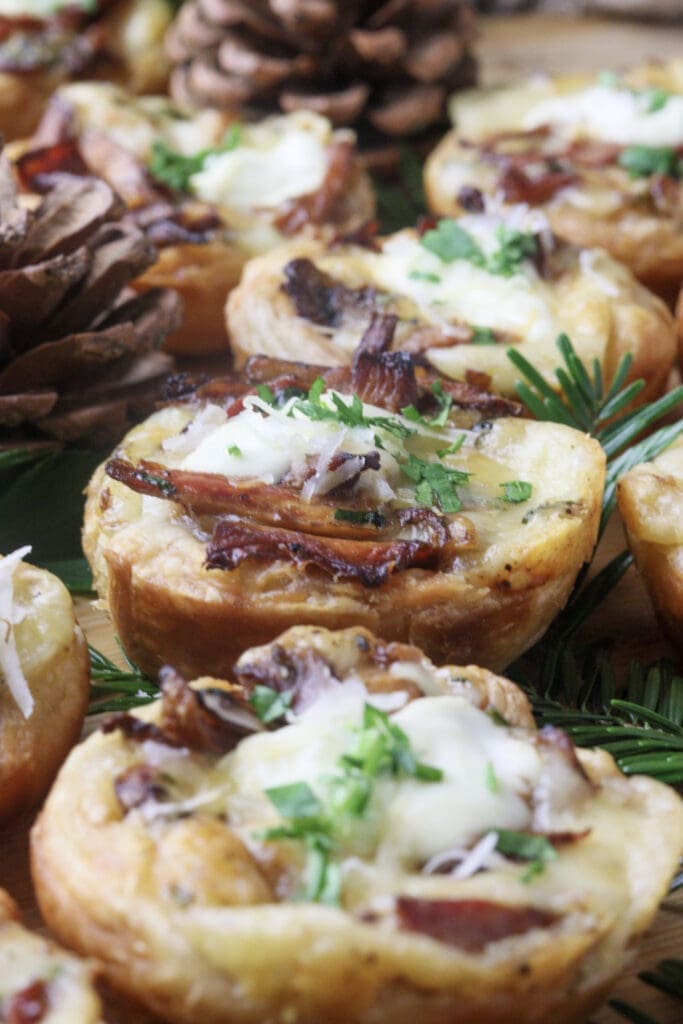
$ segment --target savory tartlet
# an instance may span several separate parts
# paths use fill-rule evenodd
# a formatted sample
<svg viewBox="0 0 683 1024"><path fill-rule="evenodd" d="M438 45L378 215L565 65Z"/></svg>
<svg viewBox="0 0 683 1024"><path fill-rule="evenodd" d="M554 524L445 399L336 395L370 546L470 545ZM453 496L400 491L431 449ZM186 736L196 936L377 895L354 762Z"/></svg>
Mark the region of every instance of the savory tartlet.
<svg viewBox="0 0 683 1024"><path fill-rule="evenodd" d="M356 151L354 134L348 130L334 130L330 121L312 112L301 112L240 124L217 110L189 111L163 96L136 97L115 86L103 83L74 83L58 91L31 143L31 148L17 163L28 185L40 184L40 174L61 165L72 172L78 162L105 179L119 192L160 250L158 262L139 279L138 287L171 286L180 292L185 304L185 324L165 343L168 350L190 355L227 347L223 310L228 291L238 283L245 261L299 232L336 236L355 231L374 215L374 195Z"/></svg>
<svg viewBox="0 0 683 1024"><path fill-rule="evenodd" d="M108 77L135 91L163 89L168 73L168 64L163 47L163 38L172 18L173 4L167 0L23 0L0 0L0 132L6 141L23 137L34 130L52 93L60 84L77 77Z"/></svg>
<svg viewBox="0 0 683 1024"><path fill-rule="evenodd" d="M539 77L515 86L464 92L452 98L451 115L455 126L430 156L425 167L425 188L430 209L444 216L483 202L483 196L495 196L507 203L523 202L543 210L556 234L585 247L601 246L630 267L639 279L668 298L676 297L683 274L683 60L669 63L648 65L624 75Z"/></svg>
<svg viewBox="0 0 683 1024"><path fill-rule="evenodd" d="M683 437L679 439L652 461L638 464L620 479L617 490L618 505L625 527L629 546L648 591L660 623L672 642L680 648L683 644Z"/></svg>
<svg viewBox="0 0 683 1024"><path fill-rule="evenodd" d="M46 791L66 754L79 735L84 720L89 694L89 658L84 637L76 622L71 597L62 582L52 574L21 561L31 548L24 548L0 559L0 755L0 820L35 803Z"/></svg>
<svg viewBox="0 0 683 1024"><path fill-rule="evenodd" d="M98 1024L101 1020L101 1004L94 987L94 970L93 966L62 950L53 943L23 927L19 921L18 909L7 893L0 889L0 1020L13 1024Z"/></svg>
<svg viewBox="0 0 683 1024"><path fill-rule="evenodd" d="M560 360L555 341L561 332L569 335L579 356L588 366L597 358L606 379L610 379L624 353L632 355L631 377L647 380L640 401L661 393L676 352L674 320L663 302L640 285L628 270L599 250L581 250L553 238L544 217L521 206L503 213L474 213L443 220L362 244L327 244L320 240L297 239L247 263L240 285L230 295L226 312L228 331L237 365L254 353L327 364L349 364L372 311L379 309L399 316L394 347L419 354L445 376L463 380L471 372L489 374L494 389L513 396L520 375L506 354L511 346L526 356L543 376L557 386L554 372Z"/></svg>
<svg viewBox="0 0 683 1024"><path fill-rule="evenodd" d="M607 752L575 750L566 734L552 727L536 730L526 699L513 684L476 667L435 667L414 647L380 641L367 631L297 628L239 659L232 683L205 677L189 685L172 669L163 673L163 700L134 715L118 714L70 754L32 832L32 867L39 903L51 928L74 948L94 955L109 983L174 1024L321 1024L439 1024L456 1019L463 1024L579 1024L601 1000L655 913L683 848L683 807L675 791L646 777L621 776Z"/></svg>
<svg viewBox="0 0 683 1024"><path fill-rule="evenodd" d="M167 406L130 432L89 484L83 540L101 598L130 657L147 672L169 662L184 673L224 675L245 647L270 640L284 628L300 623L338 627L361 623L392 640L418 642L434 660L473 660L490 667L504 666L538 637L565 602L581 565L590 557L596 537L604 475L604 454L596 441L567 427L515 418L518 405L414 367L408 354L388 351L395 321L375 319L351 368L327 369L258 358L246 368L246 384L232 380L207 385L184 401Z"/></svg>

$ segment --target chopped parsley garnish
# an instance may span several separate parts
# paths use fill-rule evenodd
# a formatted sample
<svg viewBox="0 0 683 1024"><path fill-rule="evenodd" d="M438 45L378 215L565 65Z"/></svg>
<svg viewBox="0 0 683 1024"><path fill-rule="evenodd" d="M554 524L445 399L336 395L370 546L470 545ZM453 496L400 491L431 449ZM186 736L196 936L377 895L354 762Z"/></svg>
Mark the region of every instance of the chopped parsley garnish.
<svg viewBox="0 0 683 1024"><path fill-rule="evenodd" d="M326 794L324 802L306 782L296 782L267 789L265 793L285 821L282 825L273 827L260 834L260 838L271 840L295 840L304 842L307 850L306 883L302 898L306 900L338 905L341 893L341 874L339 866L330 859L337 845L337 839L349 825L349 819L361 817L367 808L372 792L373 780L380 774L409 777L426 782L440 781L444 776L442 771L417 759L406 734L383 712L367 703L364 708L362 725L355 729L347 751L339 758L340 773L322 777L319 781Z"/></svg>
<svg viewBox="0 0 683 1024"><path fill-rule="evenodd" d="M191 177L202 170L208 157L231 151L237 148L241 143L242 126L236 121L229 128L220 146L204 149L195 154L188 156L176 152L162 142L153 142L149 171L157 179L176 191L188 191Z"/></svg>
<svg viewBox="0 0 683 1024"><path fill-rule="evenodd" d="M350 402L335 392L330 393L332 406L322 401L322 395L325 390L324 380L319 377L311 386L306 399L297 399L291 406L289 416L297 411L313 421L333 420L349 427L375 427L385 430L399 438L405 438L416 433L398 419L388 416L368 416L364 414L363 404L358 395L353 395Z"/></svg>
<svg viewBox="0 0 683 1024"><path fill-rule="evenodd" d="M410 453L407 462L402 462L402 468L405 474L417 484L415 494L417 502L422 505L437 506L445 513L454 513L461 510L462 504L457 492L457 487L467 484L470 473L446 467L439 463L428 462Z"/></svg>
<svg viewBox="0 0 683 1024"><path fill-rule="evenodd" d="M386 524L386 518L377 510L371 510L349 509L337 508L334 513L334 519L337 521L355 523L361 525L370 525L380 529Z"/></svg>
<svg viewBox="0 0 683 1024"><path fill-rule="evenodd" d="M259 684L255 686L249 698L249 703L261 722L268 724L284 716L291 706L293 698L293 691L289 690L279 692L267 686Z"/></svg>
<svg viewBox="0 0 683 1024"><path fill-rule="evenodd" d="M447 447L442 449L437 449L437 454L439 458L443 458L449 455L457 453L466 439L466 434L463 433Z"/></svg>
<svg viewBox="0 0 683 1024"><path fill-rule="evenodd" d="M413 280L422 281L430 283L440 283L442 279L439 275L431 272L415 270L409 273L409 278Z"/></svg>
<svg viewBox="0 0 683 1024"><path fill-rule="evenodd" d="M670 92L660 87L653 86L642 90L640 94L643 98L645 102L645 110L647 114L655 113L664 108L668 102L672 95Z"/></svg>
<svg viewBox="0 0 683 1024"><path fill-rule="evenodd" d="M533 488L531 483L519 480L514 480L503 483L499 485L503 490L502 500L509 503L514 504L520 503L526 501L531 497Z"/></svg>
<svg viewBox="0 0 683 1024"><path fill-rule="evenodd" d="M500 784L493 764L491 761L487 761L485 768L485 780L486 788L494 795L500 793Z"/></svg>
<svg viewBox="0 0 683 1024"><path fill-rule="evenodd" d="M239 446L235 444L231 444L227 449L229 455L237 457L241 457L243 453Z"/></svg>
<svg viewBox="0 0 683 1024"><path fill-rule="evenodd" d="M435 228L425 233L420 240L422 246L434 254L444 263L450 263L462 258L494 275L508 277L514 275L523 261L536 256L538 249L538 242L532 233L519 231L504 224L499 225L496 234L499 247L487 256L475 238L454 220L441 219Z"/></svg>
<svg viewBox="0 0 683 1024"><path fill-rule="evenodd" d="M258 397L267 404L273 405L275 401L275 396L273 390L266 384L262 383L257 385L256 390Z"/></svg>
<svg viewBox="0 0 683 1024"><path fill-rule="evenodd" d="M530 862L529 868L521 878L522 882L527 883L542 872L548 862L557 859L558 855L553 845L545 836L502 829L494 829L497 839L496 848L501 854L517 859Z"/></svg>
<svg viewBox="0 0 683 1024"><path fill-rule="evenodd" d="M619 165L628 172L632 179L654 175L662 175L677 178L683 177L683 158L679 157L675 149L668 147L654 147L642 145L634 145L625 148L620 154L618 160Z"/></svg>
<svg viewBox="0 0 683 1024"><path fill-rule="evenodd" d="M442 427L446 425L453 402L452 396L445 394L441 382L437 379L432 386L431 392L439 407L439 411L434 417L428 418L421 415L414 405L410 405L402 408L401 411L402 415L413 422L418 422L431 427Z"/></svg>
<svg viewBox="0 0 683 1024"><path fill-rule="evenodd" d="M491 328L483 327L472 327L473 333L471 344L480 345L492 345L496 344L496 339L493 331Z"/></svg>

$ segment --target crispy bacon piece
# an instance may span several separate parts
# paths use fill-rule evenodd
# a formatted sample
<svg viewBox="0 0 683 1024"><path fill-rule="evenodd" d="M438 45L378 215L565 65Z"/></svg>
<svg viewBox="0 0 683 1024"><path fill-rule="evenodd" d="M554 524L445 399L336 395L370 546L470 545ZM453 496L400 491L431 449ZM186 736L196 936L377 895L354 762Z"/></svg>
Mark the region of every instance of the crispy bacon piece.
<svg viewBox="0 0 683 1024"><path fill-rule="evenodd" d="M390 351L398 320L396 316L373 312L369 324L355 352L351 368L351 388L365 402L380 406L392 412L398 412L406 406L415 404L419 400L413 360L410 354L400 351Z"/></svg>
<svg viewBox="0 0 683 1024"><path fill-rule="evenodd" d="M355 157L353 145L348 141L332 142L328 147L328 162L326 172L322 183L316 191L285 201L275 220L276 226L286 235L294 235L307 224L320 224L334 220L335 209L342 203L350 187L355 169Z"/></svg>
<svg viewBox="0 0 683 1024"><path fill-rule="evenodd" d="M298 258L289 262L284 269L284 282L281 287L293 302L297 315L322 326L339 327L349 311L360 312L374 309L378 293L373 287L351 288L322 271L308 258Z"/></svg>
<svg viewBox="0 0 683 1024"><path fill-rule="evenodd" d="M44 980L39 979L33 982L11 997L5 1009L3 1019L8 1024L37 1024L44 1019L50 1008L50 1002L48 986Z"/></svg>
<svg viewBox="0 0 683 1024"><path fill-rule="evenodd" d="M551 927L561 919L559 914L532 907L506 905L483 900L431 900L400 896L396 899L396 911L400 924L404 929L425 934L441 942L472 953L481 952L488 944L516 935L520 935L534 929Z"/></svg>
<svg viewBox="0 0 683 1024"><path fill-rule="evenodd" d="M384 583L391 574L413 567L433 568L438 564L439 545L422 541L401 541L374 542L313 536L294 531L229 520L221 520L217 524L207 550L206 568L234 569L247 559L266 560L285 560L300 564L313 564L337 579L357 580L367 587L376 587Z"/></svg>
<svg viewBox="0 0 683 1024"><path fill-rule="evenodd" d="M545 203L554 198L557 193L571 185L576 184L579 179L576 173L568 172L548 172L532 175L519 167L509 166L501 174L498 181L498 188L507 202L516 203L526 203L533 206Z"/></svg>
<svg viewBox="0 0 683 1024"><path fill-rule="evenodd" d="M160 672L162 692L161 730L171 743L197 752L221 755L233 749L244 736L254 731L255 724L248 727L221 713L223 710L228 714L243 704L241 687L206 690L194 690L183 677L171 668L165 668Z"/></svg>

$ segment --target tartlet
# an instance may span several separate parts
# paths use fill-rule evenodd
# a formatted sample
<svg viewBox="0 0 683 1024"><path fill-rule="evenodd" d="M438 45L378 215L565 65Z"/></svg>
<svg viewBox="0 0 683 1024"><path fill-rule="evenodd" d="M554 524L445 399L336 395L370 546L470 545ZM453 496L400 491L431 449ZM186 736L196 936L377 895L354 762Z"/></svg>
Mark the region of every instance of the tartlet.
<svg viewBox="0 0 683 1024"><path fill-rule="evenodd" d="M444 381L413 363L407 354L387 351L396 321L378 318L369 329L352 368L324 368L256 358L246 369L246 383L229 380L206 385L184 401L169 405L130 432L89 484L83 540L98 591L129 656L147 672L169 662L189 677L202 672L223 676L246 646L268 641L285 627L301 623L338 627L361 623L391 639L419 643L434 660L473 660L492 668L507 664L539 636L564 603L581 565L590 558L596 537L604 475L604 454L595 440L563 426L519 419L519 406L466 385Z"/></svg>
<svg viewBox="0 0 683 1024"><path fill-rule="evenodd" d="M0 0L0 132L6 141L24 137L35 129L54 90L64 82L77 77L108 77L140 92L163 88L168 74L169 66L163 47L163 38L172 18L172 4L166 0L95 0L91 3L73 3L68 0Z"/></svg>
<svg viewBox="0 0 683 1024"><path fill-rule="evenodd" d="M76 622L71 597L62 582L50 573L20 560L31 549L25 548L0 559L0 616L3 626L0 642L0 820L35 803L47 790L62 761L80 733L87 707L90 685L88 652L84 637Z"/></svg>
<svg viewBox="0 0 683 1024"><path fill-rule="evenodd" d="M650 400L662 391L676 352L674 320L663 302L638 283L630 272L600 250L581 250L553 238L544 217L521 206L504 212L480 212L430 223L364 244L327 244L320 240L296 239L248 263L239 286L231 293L225 313L235 362L240 366L250 354L264 352L272 356L328 364L349 364L372 311L379 309L399 316L394 346L420 355L443 375L466 380L468 373L487 373L495 390L514 396L519 373L506 354L513 346L557 387L554 372L560 360L555 341L560 333L568 334L580 358L589 366L596 357L608 381L624 353L632 356L631 378L644 378L647 384L639 400Z"/></svg>
<svg viewBox="0 0 683 1024"><path fill-rule="evenodd" d="M624 75L539 77L515 86L463 92L451 100L451 116L455 127L432 153L425 166L425 187L429 208L442 215L452 215L485 196L495 196L507 203L524 202L543 210L556 234L584 247L603 247L631 268L639 279L669 299L676 297L683 277L683 161L683 60L647 65Z"/></svg>
<svg viewBox="0 0 683 1024"><path fill-rule="evenodd" d="M355 148L355 136L350 130L336 130L326 118L304 111L243 124L216 110L191 111L162 96L136 97L109 83L73 83L58 91L19 166L29 187L46 170L61 164L67 171L80 162L88 170L104 178L119 192L160 250L158 262L138 280L138 288L173 287L182 295L186 312L183 327L164 343L167 350L190 355L226 349L223 309L228 292L238 283L245 262L253 255L269 250L297 232L320 234L330 238L357 230L374 215L374 194Z"/></svg>
<svg viewBox="0 0 683 1024"><path fill-rule="evenodd" d="M679 648L683 647L683 437L679 439L652 461L639 464L626 473L619 481L617 491L618 505L624 524L629 545L646 586L661 625L673 643Z"/></svg>
<svg viewBox="0 0 683 1024"><path fill-rule="evenodd" d="M42 1024L101 1024L101 1004L94 987L94 969L92 963L87 963L64 951L43 937L29 931L20 924L17 907L6 892L0 888L0 1019L15 1024L38 1022Z"/></svg>
<svg viewBox="0 0 683 1024"><path fill-rule="evenodd" d="M456 1019L463 1024L579 1024L601 1000L656 911L683 847L683 808L676 792L646 777L623 777L607 752L575 750L567 736L551 726L537 732L525 696L511 683L472 666L435 668L416 648L380 641L366 631L296 628L239 660L232 683L205 677L189 685L170 669L163 674L163 700L135 715L119 714L72 752L32 832L32 867L39 903L51 928L73 947L93 954L109 983L174 1024L286 1024L441 1023ZM256 710L267 728L244 709Z"/></svg>

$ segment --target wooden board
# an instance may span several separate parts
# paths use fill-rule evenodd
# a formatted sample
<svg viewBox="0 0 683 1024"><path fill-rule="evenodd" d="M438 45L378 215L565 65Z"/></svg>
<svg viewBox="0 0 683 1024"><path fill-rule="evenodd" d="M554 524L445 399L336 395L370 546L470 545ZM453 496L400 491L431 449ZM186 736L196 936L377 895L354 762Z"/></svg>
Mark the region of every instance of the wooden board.
<svg viewBox="0 0 683 1024"><path fill-rule="evenodd" d="M605 66L624 67L651 57L663 58L683 55L683 32L671 26L654 28L602 19L568 18L546 15L488 19L484 22L480 49L483 80L490 83L503 81L535 71L563 72L600 69ZM638 981L637 971L654 967L660 959L671 956L683 957L683 891L665 900L652 929L642 942L632 964L616 986L614 995L639 1007L662 1024L681 1024L683 1013L682 1005ZM633 569L586 629L589 635L613 638L622 664L633 658L648 661L672 651L664 644L642 586ZM28 867L28 837L31 815L7 827L0 837L0 885L8 889L18 902L29 924L41 928L40 916L35 905ZM78 617L91 643L115 661L121 659L108 619L89 602L81 599L77 605ZM108 1003L107 1018L110 1024L143 1024L145 1016ZM624 546L619 525L614 523L601 549L599 561L603 561ZM591 1016L592 1024L617 1024L624 1019L606 1007Z"/></svg>

